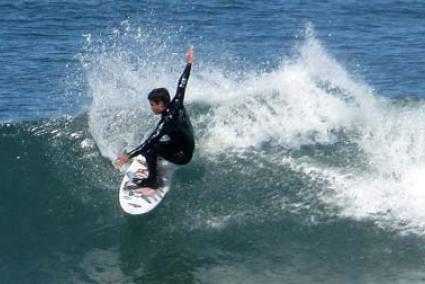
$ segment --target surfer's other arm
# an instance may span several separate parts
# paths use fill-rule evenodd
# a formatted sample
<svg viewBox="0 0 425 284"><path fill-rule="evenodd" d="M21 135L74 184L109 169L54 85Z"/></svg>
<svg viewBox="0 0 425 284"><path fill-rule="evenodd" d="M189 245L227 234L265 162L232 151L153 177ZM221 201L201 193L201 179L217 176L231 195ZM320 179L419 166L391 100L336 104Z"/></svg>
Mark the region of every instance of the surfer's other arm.
<svg viewBox="0 0 425 284"><path fill-rule="evenodd" d="M130 159L140 154L142 154L148 149L155 143L161 139L165 132L165 128L164 128L166 120L165 118L162 118L158 124L156 128L146 140L140 145L133 150L126 154L124 154L120 156L116 159L116 164L119 168L120 167L124 164Z"/></svg>
<svg viewBox="0 0 425 284"><path fill-rule="evenodd" d="M145 153L145 151L152 147L155 143L159 141L165 133L165 130L166 118L162 118L155 129L147 139L139 146L127 154L128 158L130 159L140 154Z"/></svg>

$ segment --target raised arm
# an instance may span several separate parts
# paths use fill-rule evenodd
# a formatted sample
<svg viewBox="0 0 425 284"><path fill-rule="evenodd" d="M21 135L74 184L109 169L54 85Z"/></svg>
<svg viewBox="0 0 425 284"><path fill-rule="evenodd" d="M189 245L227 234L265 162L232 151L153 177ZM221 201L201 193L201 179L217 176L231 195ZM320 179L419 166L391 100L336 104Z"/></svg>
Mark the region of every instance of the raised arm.
<svg viewBox="0 0 425 284"><path fill-rule="evenodd" d="M187 64L178 82L176 93L171 103L183 104L186 88L188 81L190 75L191 67L194 57L194 49L190 48L186 55L186 60Z"/></svg>

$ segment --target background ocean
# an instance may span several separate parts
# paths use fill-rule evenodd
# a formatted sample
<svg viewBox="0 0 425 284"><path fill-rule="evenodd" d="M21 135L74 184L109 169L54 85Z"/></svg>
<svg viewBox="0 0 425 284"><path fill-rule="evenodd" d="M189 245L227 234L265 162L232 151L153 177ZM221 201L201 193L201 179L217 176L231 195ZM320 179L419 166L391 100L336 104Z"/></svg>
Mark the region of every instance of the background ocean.
<svg viewBox="0 0 425 284"><path fill-rule="evenodd" d="M425 36L425 3L421 1L246 1L76 1L0 1L0 230L0 283L425 283ZM174 169L171 193L151 215L135 217L124 215L117 202L117 192L122 175L110 165L116 155L139 144L158 120L149 111L146 95L152 88L164 86L173 91L184 66L184 53L191 44L196 47L196 58L187 92L187 105L195 130L197 149L190 165Z"/></svg>

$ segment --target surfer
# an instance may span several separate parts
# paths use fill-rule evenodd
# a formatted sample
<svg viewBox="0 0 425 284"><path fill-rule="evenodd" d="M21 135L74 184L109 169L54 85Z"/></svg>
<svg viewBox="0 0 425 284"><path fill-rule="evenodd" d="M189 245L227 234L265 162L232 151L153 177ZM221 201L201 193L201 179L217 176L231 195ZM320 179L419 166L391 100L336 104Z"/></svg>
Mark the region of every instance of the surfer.
<svg viewBox="0 0 425 284"><path fill-rule="evenodd" d="M160 88L154 89L148 94L148 98L152 112L156 115L161 115L161 118L155 129L143 143L128 153L118 157L115 162L119 168L132 158L140 154L145 156L149 173L148 177L142 179L134 177L133 181L144 195L152 195L161 184L157 176L157 158L159 156L172 163L179 165L187 164L191 160L195 145L192 125L184 106L184 96L189 77L194 56L194 49L190 48L186 54L186 66L178 82L176 93L173 99L170 102L170 94L166 88ZM160 140L163 137L168 139L165 141Z"/></svg>

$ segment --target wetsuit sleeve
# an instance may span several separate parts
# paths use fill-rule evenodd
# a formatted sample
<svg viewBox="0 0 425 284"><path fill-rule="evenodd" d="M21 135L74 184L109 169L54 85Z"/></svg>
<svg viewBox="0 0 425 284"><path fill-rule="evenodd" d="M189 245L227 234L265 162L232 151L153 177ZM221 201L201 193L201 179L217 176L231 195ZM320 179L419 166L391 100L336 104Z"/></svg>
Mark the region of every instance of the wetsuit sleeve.
<svg viewBox="0 0 425 284"><path fill-rule="evenodd" d="M191 68L191 63L187 63L187 64L178 82L176 93L171 103L174 104L174 103L182 106L186 89L186 88L190 74Z"/></svg>
<svg viewBox="0 0 425 284"><path fill-rule="evenodd" d="M161 138L165 133L165 129L166 119L162 118L155 129L151 134L143 143L133 150L128 153L127 154L129 158L132 158L140 154L144 153L150 148L154 145L153 144L160 140Z"/></svg>

